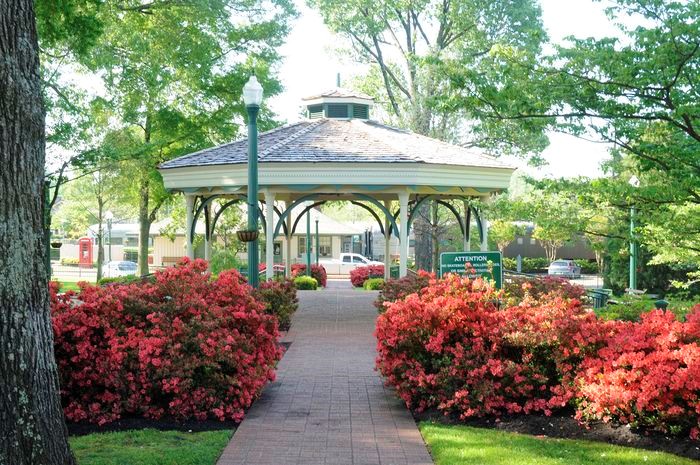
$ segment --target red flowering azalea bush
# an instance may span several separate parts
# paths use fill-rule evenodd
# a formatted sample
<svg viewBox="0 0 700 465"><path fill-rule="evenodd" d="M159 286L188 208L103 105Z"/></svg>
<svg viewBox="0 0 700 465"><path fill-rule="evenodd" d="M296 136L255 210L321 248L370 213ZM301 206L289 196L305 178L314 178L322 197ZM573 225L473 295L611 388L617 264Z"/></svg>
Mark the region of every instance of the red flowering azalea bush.
<svg viewBox="0 0 700 465"><path fill-rule="evenodd" d="M157 418L166 415L181 419L192 418L201 419L210 418L240 420L267 381L274 379L274 366L281 356L277 341L279 335L276 318L266 314L263 304L256 302L250 288L236 270L224 271L212 282L203 260L185 260L178 266L156 273L154 282L119 284L103 287L84 285L77 296L72 293L57 296L55 285L51 289L51 305L56 359L59 367L62 399L66 416L70 421L85 421L104 424L128 414Z"/></svg>
<svg viewBox="0 0 700 465"><path fill-rule="evenodd" d="M283 279L281 280L273 280L261 282L256 292L257 297L264 303L266 313L273 315L278 319L280 329L287 331L290 326L292 316L298 308L297 290L292 279Z"/></svg>
<svg viewBox="0 0 700 465"><path fill-rule="evenodd" d="M318 283L321 287L326 287L327 283L327 273L325 268L321 265L311 264L311 277L315 278ZM292 278L299 277L297 276L305 275L306 271L306 264L297 263L291 265Z"/></svg>
<svg viewBox="0 0 700 465"><path fill-rule="evenodd" d="M504 310L498 308L501 295L482 279L471 279L449 275L443 280L434 280L418 294L412 294L399 301L386 304L386 312L378 317L376 333L378 345L377 367L408 405L419 411L430 407L465 418L493 414L542 411L549 414L552 409L565 406L573 395L573 374L576 364L600 342L603 332L594 315L584 311L578 301L555 298L545 304L532 301Z"/></svg>
<svg viewBox="0 0 700 465"><path fill-rule="evenodd" d="M435 279L435 275L420 269L416 274L409 274L404 277L397 279L390 279L386 281L379 293L378 297L374 304L377 309L381 312L385 312L385 302L394 302L402 299L411 294L416 293L429 285L431 279Z"/></svg>
<svg viewBox="0 0 700 465"><path fill-rule="evenodd" d="M371 278L380 278L384 277L384 265L369 265L357 267L350 271L350 278L351 282L354 287L362 287L365 281Z"/></svg>
<svg viewBox="0 0 700 465"><path fill-rule="evenodd" d="M699 438L700 429L700 305L696 305L684 322L679 322L671 311L653 310L642 315L640 322L617 322L617 330L607 337L605 346L600 349L595 356L587 357L583 362L576 380L580 396L577 417L583 419L613 420L673 433L689 430L692 437Z"/></svg>
<svg viewBox="0 0 700 465"><path fill-rule="evenodd" d="M585 288L581 285L573 284L565 278L548 276L534 278L516 277L509 277L505 282L503 287L505 300L512 305L516 305L527 297L537 300L545 298L554 298L559 297L567 299L581 299L585 296L586 292Z"/></svg>

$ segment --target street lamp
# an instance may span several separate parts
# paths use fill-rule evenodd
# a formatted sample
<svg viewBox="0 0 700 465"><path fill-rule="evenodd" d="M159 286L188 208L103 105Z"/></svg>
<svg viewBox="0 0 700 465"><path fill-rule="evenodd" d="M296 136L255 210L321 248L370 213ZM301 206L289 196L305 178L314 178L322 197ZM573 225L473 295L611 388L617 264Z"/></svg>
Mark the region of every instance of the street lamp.
<svg viewBox="0 0 700 465"><path fill-rule="evenodd" d="M112 262L112 254L111 256L112 247L111 249L112 243L112 239L111 234L112 228L113 214L110 210L105 213L105 219L107 223L108 235L108 262Z"/></svg>
<svg viewBox="0 0 700 465"><path fill-rule="evenodd" d="M258 239L257 235L258 227L258 172L257 161L258 155L257 145L258 141L257 118L263 95L263 88L253 74L243 88L243 98L248 115L248 194L247 198L248 208L248 223L247 227L253 240L248 243L248 280L250 285L256 288L258 287Z"/></svg>
<svg viewBox="0 0 700 465"><path fill-rule="evenodd" d="M630 208L630 251L629 274L629 285L630 293L637 289L637 272L638 252L638 248L635 237L635 217L636 213L634 204ZM629 179L629 184L635 188L639 187L640 183L639 179L634 175Z"/></svg>

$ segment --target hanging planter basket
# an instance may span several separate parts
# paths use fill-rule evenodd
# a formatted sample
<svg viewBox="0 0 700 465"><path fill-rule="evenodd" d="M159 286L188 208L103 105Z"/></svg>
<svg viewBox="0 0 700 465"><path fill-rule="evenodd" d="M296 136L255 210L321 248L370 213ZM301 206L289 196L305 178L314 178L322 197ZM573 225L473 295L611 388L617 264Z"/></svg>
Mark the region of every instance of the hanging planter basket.
<svg viewBox="0 0 700 465"><path fill-rule="evenodd" d="M56 249L61 248L62 244L62 242L52 242L50 243L51 247Z"/></svg>
<svg viewBox="0 0 700 465"><path fill-rule="evenodd" d="M237 230L237 235L238 239L242 242L251 242L255 241L258 237L258 231L254 230L239 230L238 232Z"/></svg>

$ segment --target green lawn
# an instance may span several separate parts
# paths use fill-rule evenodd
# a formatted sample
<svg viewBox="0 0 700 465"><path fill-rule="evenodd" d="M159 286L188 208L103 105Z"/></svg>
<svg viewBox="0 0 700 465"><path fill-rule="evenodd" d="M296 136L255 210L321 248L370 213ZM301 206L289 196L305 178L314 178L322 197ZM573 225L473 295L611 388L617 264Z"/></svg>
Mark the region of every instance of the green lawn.
<svg viewBox="0 0 700 465"><path fill-rule="evenodd" d="M79 465L214 465L232 435L232 431L227 430L193 433L146 429L122 432L98 433L70 438L70 444Z"/></svg>
<svg viewBox="0 0 700 465"><path fill-rule="evenodd" d="M658 452L623 447L588 441L546 438L464 426L450 426L429 422L422 422L420 429L431 451L436 465L584 465L635 465L639 464L652 465L689 465L697 463L692 460Z"/></svg>
<svg viewBox="0 0 700 465"><path fill-rule="evenodd" d="M61 285L60 286L59 292L65 292L71 290L76 291L80 290L79 289L77 282L64 281L60 281Z"/></svg>

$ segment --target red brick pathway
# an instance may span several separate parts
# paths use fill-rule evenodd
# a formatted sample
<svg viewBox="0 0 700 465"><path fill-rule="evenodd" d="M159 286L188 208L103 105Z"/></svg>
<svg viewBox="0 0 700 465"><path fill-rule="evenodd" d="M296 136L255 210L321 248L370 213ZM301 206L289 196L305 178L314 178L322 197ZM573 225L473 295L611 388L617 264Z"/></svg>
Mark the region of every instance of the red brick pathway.
<svg viewBox="0 0 700 465"><path fill-rule="evenodd" d="M374 368L375 344L373 333L376 311L371 304L377 293L334 287L325 290L300 292L300 309L294 317L292 327L286 339L291 345L278 367L277 381L269 385L251 409L219 459L218 465L427 465L433 463L415 423L405 406L390 389L385 388Z"/></svg>

